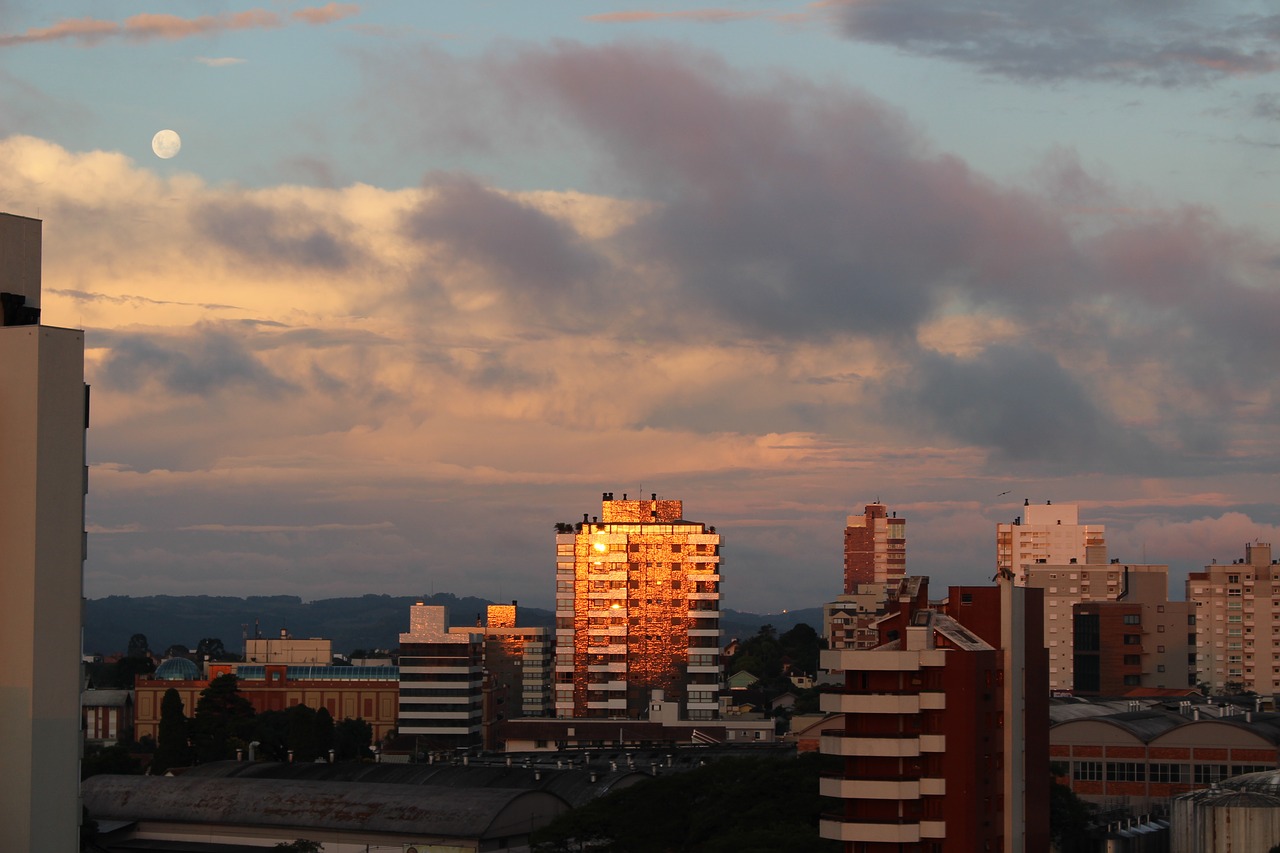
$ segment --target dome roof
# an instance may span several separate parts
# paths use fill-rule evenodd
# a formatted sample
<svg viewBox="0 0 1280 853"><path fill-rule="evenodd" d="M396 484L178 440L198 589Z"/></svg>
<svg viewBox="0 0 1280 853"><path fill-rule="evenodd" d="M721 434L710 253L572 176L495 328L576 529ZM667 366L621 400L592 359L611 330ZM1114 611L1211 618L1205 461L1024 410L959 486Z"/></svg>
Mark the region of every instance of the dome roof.
<svg viewBox="0 0 1280 853"><path fill-rule="evenodd" d="M185 658L174 657L166 660L159 665L152 676L156 680L179 681L185 681L200 680L200 668L193 662Z"/></svg>

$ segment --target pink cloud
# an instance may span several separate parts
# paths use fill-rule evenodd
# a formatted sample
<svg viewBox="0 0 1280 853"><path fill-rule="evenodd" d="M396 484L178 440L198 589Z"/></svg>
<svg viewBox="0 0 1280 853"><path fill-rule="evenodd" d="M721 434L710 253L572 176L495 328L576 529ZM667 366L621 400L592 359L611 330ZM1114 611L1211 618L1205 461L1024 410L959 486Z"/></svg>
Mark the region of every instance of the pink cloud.
<svg viewBox="0 0 1280 853"><path fill-rule="evenodd" d="M673 12L658 12L638 10L596 14L587 16L586 20L598 23L631 23L664 20L686 20L715 23L748 19L763 16L765 12L736 11L724 9L704 9Z"/></svg>
<svg viewBox="0 0 1280 853"><path fill-rule="evenodd" d="M291 14L294 19L309 24L323 24L343 19L359 13L361 9L360 5L331 2L325 6L308 8L296 11Z"/></svg>
<svg viewBox="0 0 1280 853"><path fill-rule="evenodd" d="M193 18L185 18L177 15L145 13L132 16L120 23L87 17L60 21L48 27L27 29L23 34L0 35L0 47L39 42L75 40L87 45L94 45L108 38L123 37L138 41L157 39L175 40L219 32L258 29L274 29L287 25L278 14L262 9L254 9L231 14L205 15ZM325 6L305 8L291 13L291 20L312 25L332 22L359 13L359 5L332 2Z"/></svg>

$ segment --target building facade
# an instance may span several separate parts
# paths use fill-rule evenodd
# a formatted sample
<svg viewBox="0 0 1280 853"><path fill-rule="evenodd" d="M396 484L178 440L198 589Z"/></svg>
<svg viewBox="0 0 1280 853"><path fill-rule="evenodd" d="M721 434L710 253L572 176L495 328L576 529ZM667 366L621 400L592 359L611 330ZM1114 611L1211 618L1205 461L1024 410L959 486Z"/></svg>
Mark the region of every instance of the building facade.
<svg viewBox="0 0 1280 853"><path fill-rule="evenodd" d="M6 850L77 850L80 819L78 792L81 733L81 613L83 564L86 546L84 507L88 481L85 450L89 395L84 380L84 331L41 325L41 222L0 213L0 400L0 601L4 601L4 616L0 621L0 647L6 652L6 665L0 669L0 764L6 781L0 788L0 837Z"/></svg>
<svg viewBox="0 0 1280 853"><path fill-rule="evenodd" d="M1195 603L1196 635L1195 651L1198 677L1213 692L1235 693L1249 691L1265 695L1280 694L1280 572L1272 558L1272 549L1269 543L1256 542L1245 545L1245 557L1230 564L1213 563L1200 572L1190 573L1186 582L1186 598Z"/></svg>
<svg viewBox="0 0 1280 853"><path fill-rule="evenodd" d="M450 633L446 607L417 604L411 607L410 632L400 634L398 734L416 737L423 748L454 748L480 745L484 712L483 637L476 632Z"/></svg>
<svg viewBox="0 0 1280 853"><path fill-rule="evenodd" d="M1122 564L1117 560L1107 560L1105 544L1089 548L1088 558L1097 562L1037 563L1022 565L1025 586L1043 590L1045 617L1044 642L1049 654L1049 689L1060 692L1078 691L1085 695L1119 695L1136 687L1177 688L1194 685L1194 663L1188 660L1194 649L1194 606L1186 602L1171 602L1168 598L1168 566L1152 564ZM1076 660L1083 660L1086 667L1102 665L1083 673L1083 681L1078 684ZM1088 637L1090 647L1081 649L1076 643L1076 636ZM1117 609L1101 606L1109 602L1124 606ZM1084 623L1077 623L1077 615L1084 613ZM1115 665L1102 664L1103 657Z"/></svg>
<svg viewBox="0 0 1280 853"><path fill-rule="evenodd" d="M492 715L494 721L527 717L546 717L552 714L552 685L551 674L553 645L551 628L518 626L518 603L513 601L510 605L488 605L484 625L471 628L452 627L450 633L480 633L483 638L483 665L496 706Z"/></svg>
<svg viewBox="0 0 1280 853"><path fill-rule="evenodd" d="M278 638L253 637L245 640L244 662L251 664L282 664L322 666L329 666L333 661L331 640L322 638L293 638L286 629L282 629Z"/></svg>
<svg viewBox="0 0 1280 853"><path fill-rule="evenodd" d="M905 519L889 513L884 505L879 502L865 506L863 516L848 515L844 536L844 591L846 595L857 593L860 586L892 583L905 575L906 553Z"/></svg>
<svg viewBox="0 0 1280 853"><path fill-rule="evenodd" d="M1105 526L1080 524L1077 505L1063 504L1057 505L1047 502L1043 505L1032 505L1025 500L1022 515L1009 524L997 524L997 572L1011 572L1017 586L1026 585L1025 566L1039 563L1054 564L1084 563L1093 564L1106 561L1095 556L1090 560L1090 548L1102 548L1105 555Z"/></svg>
<svg viewBox="0 0 1280 853"><path fill-rule="evenodd" d="M823 651L823 668L843 672L843 685L822 694L822 710L842 715L838 726L822 731L820 750L843 759L842 769L821 779L821 794L837 799L840 807L820 820L821 836L843 842L848 853L977 853L984 850L1029 853L1048 849L1048 699L1040 591L1017 588L1005 577L997 587L953 587L942 605L929 605L927 579L914 578L913 594L900 594L896 610L878 622L881 643L874 648Z"/></svg>
<svg viewBox="0 0 1280 853"><path fill-rule="evenodd" d="M680 500L631 500L605 492L601 515L557 536L555 688L554 706L557 717L644 717L652 690L662 690L668 699L683 704L690 720L705 720L719 717L719 696L724 682L720 651L720 535L704 524L685 520Z"/></svg>
<svg viewBox="0 0 1280 853"><path fill-rule="evenodd" d="M399 670L395 667L324 667L311 665L214 663L210 665L208 676L204 678L192 662L176 658L165 662L152 675L136 677L133 703L135 736L157 738L163 695L171 688L177 691L187 717L191 717L201 694L213 678L226 674L236 674L238 692L249 701L256 713L285 710L296 705L303 705L317 710L324 708L334 720L361 719L370 724L375 742L385 737L396 727L398 719Z"/></svg>

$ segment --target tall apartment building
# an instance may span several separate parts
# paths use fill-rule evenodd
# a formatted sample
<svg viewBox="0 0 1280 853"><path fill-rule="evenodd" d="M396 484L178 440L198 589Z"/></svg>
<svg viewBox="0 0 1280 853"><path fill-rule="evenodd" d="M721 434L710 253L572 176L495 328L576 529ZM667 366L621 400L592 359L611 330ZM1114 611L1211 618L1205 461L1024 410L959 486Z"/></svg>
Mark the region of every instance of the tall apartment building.
<svg viewBox="0 0 1280 853"><path fill-rule="evenodd" d="M895 582L905 575L906 557L905 519L897 517L896 511L891 516L884 505L878 502L865 506L863 516L848 515L844 536L844 591L846 595L858 593L860 586L873 584L881 586Z"/></svg>
<svg viewBox="0 0 1280 853"><path fill-rule="evenodd" d="M661 689L667 700L683 703L691 720L716 719L724 680L720 656L720 536L705 524L684 520L682 501L651 498L647 500L617 499L610 491L603 494L601 516L585 516L575 531L557 534L555 685L554 709L557 717L644 717L652 690Z"/></svg>
<svg viewBox="0 0 1280 853"><path fill-rule="evenodd" d="M517 625L517 601L507 605L488 605L484 624L472 628L450 627L450 633L480 633L483 638L483 664L499 707L495 708L494 720L528 717L546 717L552 714L551 696L552 630L544 627L522 627Z"/></svg>
<svg viewBox="0 0 1280 853"><path fill-rule="evenodd" d="M0 759L5 781L0 787L0 845L7 850L76 850L79 843L80 660L83 562L85 555L84 511L87 477L85 446L89 399L84 379L84 332L40 324L41 274L41 223L37 220L0 213L0 444L0 599L4 604L0 640L6 663L0 670Z"/></svg>
<svg viewBox="0 0 1280 853"><path fill-rule="evenodd" d="M1265 695L1280 694L1280 574L1269 543L1254 542L1245 545L1245 557L1230 564L1211 563L1203 572L1190 573L1186 582L1186 598L1195 603L1197 671L1199 680L1208 684L1212 691L1240 692L1251 691Z"/></svg>
<svg viewBox="0 0 1280 853"><path fill-rule="evenodd" d="M1023 514L1009 524L997 524L997 573L1011 573L1017 585L1025 585L1026 580L1024 567L1038 563L1057 564L1100 562L1097 558L1089 559L1089 548L1102 548L1105 555L1105 526L1079 524L1077 505L1057 505L1047 502L1043 505L1032 505L1025 500Z"/></svg>
<svg viewBox="0 0 1280 853"><path fill-rule="evenodd" d="M400 735L418 736L423 746L455 748L480 744L483 715L483 690L482 635L472 632L450 633L446 608L418 603L411 607L409 632L400 634L398 731Z"/></svg>
<svg viewBox="0 0 1280 853"><path fill-rule="evenodd" d="M839 800L838 811L822 816L821 836L843 842L848 853L972 853L983 851L1034 853L1048 849L1048 702L1040 591L1016 587L1005 577L995 587L952 587L941 605L929 605L927 578L904 580L896 610L879 622L880 644L874 648L823 651L823 669L843 672L843 685L822 694L822 710L843 715L840 727L822 731L820 750L843 759L841 770L820 780L821 794Z"/></svg>
<svg viewBox="0 0 1280 853"><path fill-rule="evenodd" d="M1044 590L1044 642L1048 652L1050 690L1073 691L1086 695L1119 695L1137 687L1186 688L1195 669L1187 663L1195 643L1188 643L1188 631L1194 632L1193 606L1185 602L1168 601L1168 565L1122 564L1117 560L1107 560L1105 544L1088 548L1088 559L1097 562L1037 563L1022 565L1025 586ZM1109 603L1132 609L1130 613L1091 605ZM1075 662L1083 658L1087 670L1080 679ZM1087 637L1088 648L1077 647L1076 636ZM1127 626L1122 630L1112 631L1113 624ZM1077 623L1077 613L1085 616L1084 623Z"/></svg>

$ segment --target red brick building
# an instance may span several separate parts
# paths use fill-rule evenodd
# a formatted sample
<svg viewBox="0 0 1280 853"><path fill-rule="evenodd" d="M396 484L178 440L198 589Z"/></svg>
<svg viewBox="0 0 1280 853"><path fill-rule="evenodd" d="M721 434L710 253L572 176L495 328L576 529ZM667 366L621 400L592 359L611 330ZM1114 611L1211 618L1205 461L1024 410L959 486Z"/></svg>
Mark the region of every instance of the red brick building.
<svg viewBox="0 0 1280 853"><path fill-rule="evenodd" d="M1234 710L1229 716L1209 718L1208 713L1220 713L1222 708L1185 703L1181 712L1158 706L1123 712L1061 719L1060 708L1053 709L1059 719L1050 730L1050 760L1067 765L1067 783L1081 798L1105 806L1125 805L1138 811L1165 804L1172 797L1209 786L1227 777L1280 768L1280 715Z"/></svg>
<svg viewBox="0 0 1280 853"><path fill-rule="evenodd" d="M163 665L152 677L137 676L134 693L134 725L136 738L157 736L161 701L169 688L177 689L188 718L192 715L200 695L212 678L234 671L237 675L239 692L249 700L256 712L282 710L300 704L317 709L324 707L335 721L360 718L371 724L375 741L381 739L396 726L399 689L399 670L395 667L344 667L322 666L211 664L208 679L200 678L195 664L190 664L190 671L173 670L172 677L154 677L168 675Z"/></svg>
<svg viewBox="0 0 1280 853"><path fill-rule="evenodd" d="M889 583L904 577L906 561L905 519L897 517L896 512L890 515L884 505L879 502L865 506L863 516L848 516L844 534L845 594L857 592L859 585Z"/></svg>
<svg viewBox="0 0 1280 853"><path fill-rule="evenodd" d="M926 577L903 580L896 609L878 623L880 644L873 648L823 651L823 668L844 672L844 686L823 694L822 710L843 714L843 725L822 732L821 751L843 758L843 770L821 781L822 795L839 799L839 809L824 816L819 829L823 837L844 841L847 853L977 853L981 851L1047 851L1048 763L1047 656L1043 645L1042 600L1039 590L1015 588L1009 579L994 587L952 587L945 602L930 605Z"/></svg>

